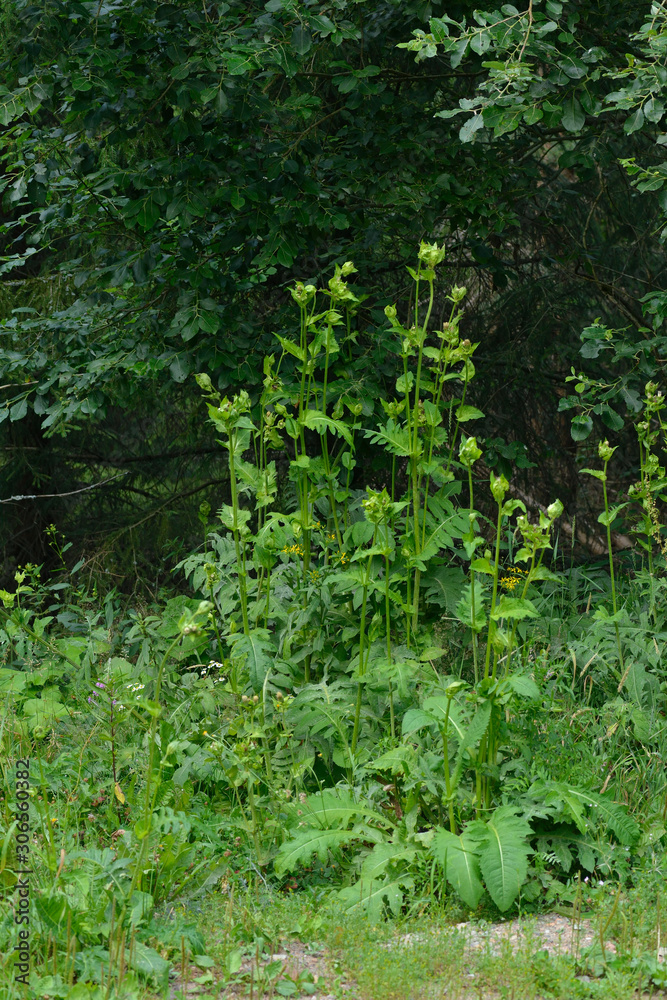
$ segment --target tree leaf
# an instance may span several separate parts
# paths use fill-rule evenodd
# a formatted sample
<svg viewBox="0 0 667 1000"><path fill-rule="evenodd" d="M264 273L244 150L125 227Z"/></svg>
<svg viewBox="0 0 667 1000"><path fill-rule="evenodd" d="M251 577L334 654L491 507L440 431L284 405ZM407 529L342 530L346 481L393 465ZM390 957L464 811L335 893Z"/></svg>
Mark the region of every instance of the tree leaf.
<svg viewBox="0 0 667 1000"><path fill-rule="evenodd" d="M644 113L641 107L637 109L629 115L623 125L624 133L631 134L641 129L644 124Z"/></svg>
<svg viewBox="0 0 667 1000"><path fill-rule="evenodd" d="M562 125L568 132L577 132L581 130L585 123L585 114L579 101L576 97L572 96L563 103Z"/></svg>
<svg viewBox="0 0 667 1000"><path fill-rule="evenodd" d="M459 140L464 143L471 142L476 132L484 127L484 122L482 114L480 113L474 115L465 122L459 130Z"/></svg>

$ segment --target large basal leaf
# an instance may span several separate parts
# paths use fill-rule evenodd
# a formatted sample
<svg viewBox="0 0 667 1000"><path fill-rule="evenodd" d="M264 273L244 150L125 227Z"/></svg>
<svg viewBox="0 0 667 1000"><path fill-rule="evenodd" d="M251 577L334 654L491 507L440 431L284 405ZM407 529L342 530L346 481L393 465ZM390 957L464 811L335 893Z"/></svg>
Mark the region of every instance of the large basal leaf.
<svg viewBox="0 0 667 1000"><path fill-rule="evenodd" d="M414 881L408 876L380 881L376 879L367 880L361 879L356 884L340 890L337 896L348 914L363 913L373 922L377 922L383 917L385 902L389 907L396 917L400 912L404 897L404 890L411 890L414 886Z"/></svg>
<svg viewBox="0 0 667 1000"><path fill-rule="evenodd" d="M142 974L159 982L165 981L168 976L170 967L170 963L165 959L154 949L147 946L139 941L135 941L131 950L131 958L130 965L137 971Z"/></svg>
<svg viewBox="0 0 667 1000"><path fill-rule="evenodd" d="M486 824L486 838L481 848L479 865L488 891L497 907L502 911L507 910L516 898L527 875L528 855L532 852L527 841L532 832L527 822L516 815L514 807L502 806L496 810Z"/></svg>
<svg viewBox="0 0 667 1000"><path fill-rule="evenodd" d="M329 850L343 845L360 837L360 833L355 830L325 830L309 827L299 831L288 841L282 844L274 861L274 869L277 874L293 870L298 864L308 862L315 853L322 861L326 860Z"/></svg>
<svg viewBox="0 0 667 1000"><path fill-rule="evenodd" d="M331 788L309 796L300 808L301 813L300 818L302 822L325 829L330 829L334 827L347 826L351 820L358 819L372 820L384 827L394 825L388 817L376 811L365 803L355 801L350 793L343 790Z"/></svg>
<svg viewBox="0 0 667 1000"><path fill-rule="evenodd" d="M410 862L417 852L415 847L406 847L406 844L382 842L376 845L363 861L360 874L361 878L365 880L376 880L385 874L387 868L390 863L400 861Z"/></svg>
<svg viewBox="0 0 667 1000"><path fill-rule="evenodd" d="M480 870L478 852L480 842L478 837L473 836L465 829L459 837L447 830L438 828L436 832L431 849L433 856L444 867L446 878L461 898L472 910L476 909L483 891L483 887L480 877Z"/></svg>

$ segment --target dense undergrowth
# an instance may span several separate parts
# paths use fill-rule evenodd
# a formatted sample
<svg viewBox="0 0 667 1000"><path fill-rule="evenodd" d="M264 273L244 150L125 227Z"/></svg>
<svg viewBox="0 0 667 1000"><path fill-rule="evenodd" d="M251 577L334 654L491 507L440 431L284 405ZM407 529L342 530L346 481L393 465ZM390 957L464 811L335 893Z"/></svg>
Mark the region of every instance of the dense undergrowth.
<svg viewBox="0 0 667 1000"><path fill-rule="evenodd" d="M488 489L496 514L491 521L476 508L476 467L484 445L466 431L483 413L466 402L476 346L458 335L464 288L450 290L451 314L440 330L430 326L439 248L421 244L410 327L401 325L397 308L387 308L388 327L378 333L403 367L393 399L381 401L385 419L369 426L373 402L357 397L345 370L357 299L346 280L354 266L340 267L324 292L299 284L292 292L300 317L297 336L265 361L263 396L221 398L208 374L196 376L228 463L231 503L200 511L204 541L173 570L180 589L151 605L124 601L80 581L80 565L68 570L56 529L51 537L63 560L63 572L46 581L34 565L19 570L14 592L2 592L2 876L4 892L0 936L7 990L24 995L14 979L16 867L31 862L31 996L128 996L147 988L163 989L178 963L212 964L201 928L173 916L176 902L207 908L209 895L243 893L249 885L328 900L346 920L409 917L434 911L493 914L566 907L577 913L589 883L606 884L620 894L664 879L667 797L665 770L667 596L663 535L657 506L665 480L660 461L662 396L650 382L638 420L642 476L623 505L609 507L607 468L615 449L601 440L598 466L586 471L602 483L600 519L611 551L611 530L622 514L635 530L638 550L626 563L577 564L552 558L562 503L528 514L503 475L491 474ZM350 488L356 441L366 438L383 457L364 492ZM242 968L233 948L225 960L229 977ZM276 471L281 453L290 465L286 477ZM645 974L662 985L656 963Z"/></svg>

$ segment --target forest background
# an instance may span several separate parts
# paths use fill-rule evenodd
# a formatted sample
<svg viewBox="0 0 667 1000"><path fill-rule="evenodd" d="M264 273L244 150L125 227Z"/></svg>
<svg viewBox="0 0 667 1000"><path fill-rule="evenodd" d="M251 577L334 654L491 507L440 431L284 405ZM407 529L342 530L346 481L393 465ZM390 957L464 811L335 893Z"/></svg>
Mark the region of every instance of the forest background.
<svg viewBox="0 0 667 1000"><path fill-rule="evenodd" d="M162 904L203 889L205 870L227 879L223 848L242 842L249 866L278 880L306 865L305 883L334 888L348 909L401 913L408 889L433 902L448 882L470 909L578 900L581 872L603 874L621 887L659 876L665 833L663 427L665 315L667 4L533 0L524 8L397 0L34 3L5 0L1 7L0 521L5 760L39 754L43 790L32 819L41 823L40 960L64 953L57 989L160 982L175 953L150 923ZM122 860L101 901L122 915L93 930L94 865L104 871ZM59 885L61 849L87 872L89 894ZM493 829L516 856L498 883L490 854ZM85 791L80 766L74 793L63 784L78 753L92 754ZM70 795L92 818L97 847L85 847ZM129 973L118 955L133 936L144 950ZM4 762L6 836L12 832L11 768ZM90 748L75 736L87 711L96 719ZM135 716L118 718L119 690L132 690ZM291 804L301 795L310 815L305 836ZM635 852L621 864L609 859L614 846ZM646 959L641 969L659 985L661 972ZM552 760L534 743L537 731L550 742ZM171 856L161 861L155 845L167 837ZM604 944L594 969L608 970Z"/></svg>

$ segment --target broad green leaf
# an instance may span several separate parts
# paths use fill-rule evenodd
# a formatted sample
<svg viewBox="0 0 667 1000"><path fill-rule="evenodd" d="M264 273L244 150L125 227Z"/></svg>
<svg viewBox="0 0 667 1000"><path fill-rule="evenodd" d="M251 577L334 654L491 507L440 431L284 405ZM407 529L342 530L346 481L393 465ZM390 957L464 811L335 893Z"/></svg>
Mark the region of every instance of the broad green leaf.
<svg viewBox="0 0 667 1000"><path fill-rule="evenodd" d="M385 426L377 430L363 430L364 435L370 439L373 444L379 444L392 454L403 456L409 456L412 452L412 443L408 431L390 419Z"/></svg>
<svg viewBox="0 0 667 1000"><path fill-rule="evenodd" d="M18 692L24 689L27 681L27 676L24 672L6 668L0 668L0 691L4 694L12 692Z"/></svg>
<svg viewBox="0 0 667 1000"><path fill-rule="evenodd" d="M291 45L298 55L304 55L308 53L312 47L312 38L310 32L302 25L298 25L293 31L291 37Z"/></svg>
<svg viewBox="0 0 667 1000"><path fill-rule="evenodd" d="M465 404L458 407L456 414L457 419L461 422L466 422L472 420L480 419L485 416L483 412L474 406Z"/></svg>
<svg viewBox="0 0 667 1000"><path fill-rule="evenodd" d="M606 481L606 473L602 470L591 469L587 468L580 469L580 474L585 474L590 475L596 478L601 481Z"/></svg>
<svg viewBox="0 0 667 1000"><path fill-rule="evenodd" d="M434 571L430 571L423 578L424 595L428 603L435 604L451 613L459 599L466 581L466 577L461 567L447 567L439 566Z"/></svg>
<svg viewBox="0 0 667 1000"><path fill-rule="evenodd" d="M421 709L409 709L404 715L402 723L402 734L404 737L422 729L437 724L437 720L432 714Z"/></svg>
<svg viewBox="0 0 667 1000"><path fill-rule="evenodd" d="M442 730L447 716L449 699L444 695L434 695L424 700L424 709L437 723ZM449 709L447 738L454 736L460 741L464 738L466 727L461 717L461 710L456 702L452 699Z"/></svg>
<svg viewBox="0 0 667 1000"><path fill-rule="evenodd" d="M624 502L611 508L608 512L602 512L598 517L598 521L605 526L609 526L613 524L621 510L628 506L628 502Z"/></svg>
<svg viewBox="0 0 667 1000"><path fill-rule="evenodd" d="M33 898L32 903L39 921L47 933L59 934L67 924L68 915L72 913L66 896L59 892L53 892L49 895L35 894Z"/></svg>
<svg viewBox="0 0 667 1000"><path fill-rule="evenodd" d="M368 879L372 880L380 878L384 874L390 862L395 862L400 860L411 861L417 853L416 847L408 847L404 844L383 842L375 845L370 853L363 861L360 874L362 879Z"/></svg>
<svg viewBox="0 0 667 1000"><path fill-rule="evenodd" d="M411 766L416 762L416 756L415 751L411 746L405 745L401 745L391 749L372 761L368 766L369 770L374 771L389 771L393 775L401 773L406 774L410 774Z"/></svg>
<svg viewBox="0 0 667 1000"><path fill-rule="evenodd" d="M475 595L474 620L473 619L472 588L470 584L466 585L463 590L463 596L456 605L455 610L456 617L464 624L472 628L476 631L481 631L486 623L487 619L486 613L484 607L482 586L479 580L475 580Z"/></svg>
<svg viewBox="0 0 667 1000"><path fill-rule="evenodd" d="M480 868L487 889L497 907L502 911L507 910L515 900L527 875L528 857L531 852L527 839L532 835L531 828L525 820L517 816L515 807L503 806L496 809L486 824L486 838L480 849Z"/></svg>
<svg viewBox="0 0 667 1000"><path fill-rule="evenodd" d="M437 828L431 849L434 857L445 869L445 877L461 898L472 910L476 909L483 891L483 887L480 877L478 850L480 841L465 830L458 836L445 829Z"/></svg>
<svg viewBox="0 0 667 1000"><path fill-rule="evenodd" d="M491 616L493 620L508 619L523 619L527 617L538 617L538 613L534 605L529 599L523 598L514 598L502 595Z"/></svg>
<svg viewBox="0 0 667 1000"><path fill-rule="evenodd" d="M135 940L132 948L130 952L131 958L129 964L137 971L148 977L158 981L165 981L171 967L170 962L165 959L154 949L149 947L141 942Z"/></svg>
<svg viewBox="0 0 667 1000"><path fill-rule="evenodd" d="M593 421L588 415L580 414L572 418L570 430L571 436L574 441L581 441L588 438L593 429Z"/></svg>
<svg viewBox="0 0 667 1000"><path fill-rule="evenodd" d="M299 361L304 361L305 355L303 350L297 344L290 340L281 336L276 333L274 335L280 343L284 351L295 356Z"/></svg>

